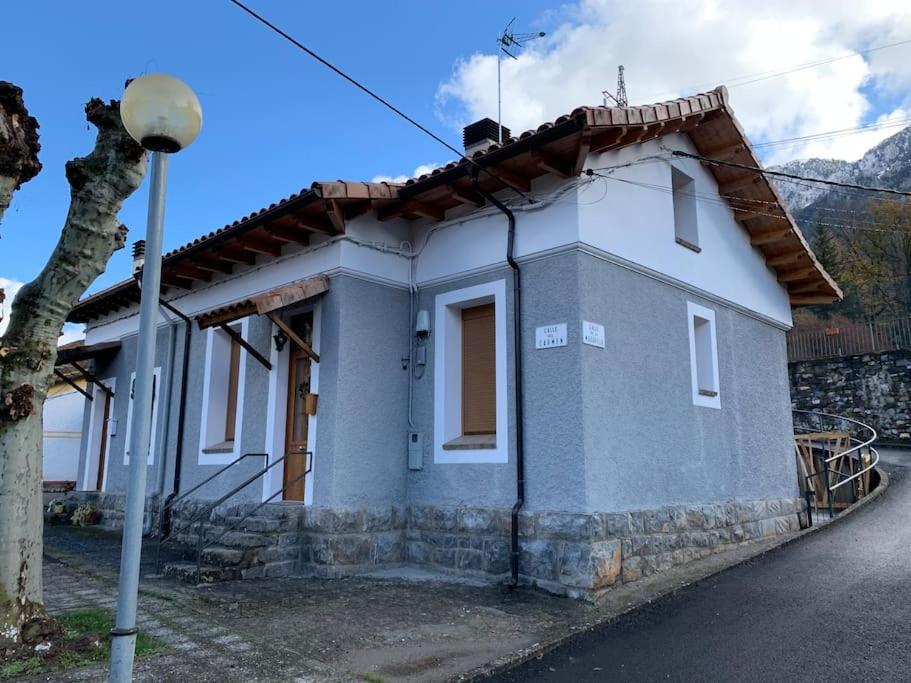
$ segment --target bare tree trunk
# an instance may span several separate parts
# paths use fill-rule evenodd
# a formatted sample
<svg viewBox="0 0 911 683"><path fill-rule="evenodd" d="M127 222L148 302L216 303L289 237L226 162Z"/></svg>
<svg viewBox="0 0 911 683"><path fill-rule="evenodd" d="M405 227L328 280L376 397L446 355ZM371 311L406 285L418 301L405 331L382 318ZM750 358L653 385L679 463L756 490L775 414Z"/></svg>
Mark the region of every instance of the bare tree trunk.
<svg viewBox="0 0 911 683"><path fill-rule="evenodd" d="M127 229L116 218L124 200L138 188L146 171L146 154L128 135L120 122L119 103L94 99L86 105L86 118L99 129L92 154L68 162L65 169L71 189L71 204L59 241L39 277L21 288L12 305L9 327L0 341L0 642L25 639L45 618L42 602L42 412L47 390L52 383L57 344L67 314L97 276L103 272L112 253L124 245Z"/></svg>

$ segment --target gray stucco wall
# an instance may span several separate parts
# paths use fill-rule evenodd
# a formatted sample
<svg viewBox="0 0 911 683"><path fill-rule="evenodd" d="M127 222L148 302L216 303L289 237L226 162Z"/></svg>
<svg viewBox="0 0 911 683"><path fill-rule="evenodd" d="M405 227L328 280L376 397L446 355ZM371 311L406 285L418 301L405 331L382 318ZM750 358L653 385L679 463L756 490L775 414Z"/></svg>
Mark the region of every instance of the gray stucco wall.
<svg viewBox="0 0 911 683"><path fill-rule="evenodd" d="M402 358L407 357L410 332L408 317L409 303L407 290L383 285L342 274L332 278L330 289L321 299L319 393L317 434L314 454L313 505L347 508L381 506L404 503L405 497L408 373L402 366Z"/></svg>
<svg viewBox="0 0 911 683"><path fill-rule="evenodd" d="M606 349L582 346L582 398L585 427L586 488L585 509L605 511L644 509L665 505L703 503L735 499L793 498L797 496L784 331L744 314L588 254L579 253L582 318L605 325ZM715 310L721 410L692 405L687 307L688 300Z"/></svg>

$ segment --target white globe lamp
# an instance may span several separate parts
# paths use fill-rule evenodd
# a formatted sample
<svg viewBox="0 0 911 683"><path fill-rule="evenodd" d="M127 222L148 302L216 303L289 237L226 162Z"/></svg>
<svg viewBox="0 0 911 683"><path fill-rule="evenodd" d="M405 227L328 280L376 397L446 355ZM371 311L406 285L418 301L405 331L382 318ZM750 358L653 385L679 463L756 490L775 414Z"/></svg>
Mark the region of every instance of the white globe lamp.
<svg viewBox="0 0 911 683"><path fill-rule="evenodd" d="M199 134L202 124L202 113L200 103L194 91L182 81L166 74L152 73L133 80L126 87L121 104L121 117L127 132L146 149L156 152L175 153L190 145Z"/></svg>

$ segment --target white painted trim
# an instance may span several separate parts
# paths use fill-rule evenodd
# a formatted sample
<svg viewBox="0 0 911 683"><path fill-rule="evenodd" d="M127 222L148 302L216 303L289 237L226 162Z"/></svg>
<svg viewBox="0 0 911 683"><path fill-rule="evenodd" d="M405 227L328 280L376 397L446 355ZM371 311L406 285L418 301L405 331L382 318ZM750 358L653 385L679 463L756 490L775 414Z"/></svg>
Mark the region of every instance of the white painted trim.
<svg viewBox="0 0 911 683"><path fill-rule="evenodd" d="M456 463L508 463L509 443L508 432L509 414L507 378L506 295L506 280L499 280L440 294L435 297L434 401L434 462L439 464ZM492 302L495 306L496 444L495 449L445 450L443 444L461 435L461 308Z"/></svg>
<svg viewBox="0 0 911 683"><path fill-rule="evenodd" d="M715 317L715 311L692 302L687 302L687 322L689 343L691 374L691 383L693 404L697 406L719 409L721 408L721 390L719 380L719 371ZM710 334L711 358L714 388L717 392L715 396L707 396L700 393L699 388L696 341L694 326L694 321L696 317L708 321Z"/></svg>
<svg viewBox="0 0 911 683"><path fill-rule="evenodd" d="M101 423L104 413L104 401L99 399L104 394L92 383L91 388L93 399L89 406L90 414L86 443L85 463L81 490L87 491L94 490L97 481L98 459L100 444L100 438L99 429L107 427ZM111 377L101 382L114 393L110 405L110 418L113 420L116 395L116 378ZM108 432L105 456L105 467L102 477L102 491L105 490L110 451L111 439ZM90 476L92 472L96 473L94 479Z"/></svg>
<svg viewBox="0 0 911 683"><path fill-rule="evenodd" d="M235 435L232 451L220 453L204 453L204 449L214 444L208 443L208 422L210 418L210 408L212 385L212 372L215 335L220 334L227 336L224 331L216 327L211 327L206 329L206 345L204 378L200 416L200 423L198 453L198 465L209 465L228 464L237 458L241 453L246 376L246 364L248 353L245 349L241 349L238 373L238 384L237 405L235 419ZM248 339L249 333L249 316L240 320L242 338ZM221 415L223 422L225 413Z"/></svg>
<svg viewBox="0 0 911 683"><path fill-rule="evenodd" d="M155 387L152 408L151 426L147 461L148 465L154 464L157 447L157 434L159 399L162 388L161 383L161 367L154 367L154 383ZM129 449L132 424L133 406L132 390L136 372L131 373L128 392L128 408L124 444L124 465L128 467L130 460L130 454Z"/></svg>
<svg viewBox="0 0 911 683"><path fill-rule="evenodd" d="M289 362L291 343L287 343L281 353L277 351L271 339L278 331L277 325L272 324L270 334L271 349L270 358L272 369L269 374L269 381L265 437L263 451L269 454L268 463L273 462L284 454L287 413ZM316 468L315 450L318 415L311 415L308 419L307 449L311 452L307 465L311 468L311 472L305 479L304 505L312 505L313 493L313 484ZM280 490L284 479L282 466L276 466L263 477L262 501ZM321 318L321 305L317 301L312 308L313 318L313 351L320 354ZM320 363L312 362L311 367L311 392L318 395L319 391L319 371Z"/></svg>

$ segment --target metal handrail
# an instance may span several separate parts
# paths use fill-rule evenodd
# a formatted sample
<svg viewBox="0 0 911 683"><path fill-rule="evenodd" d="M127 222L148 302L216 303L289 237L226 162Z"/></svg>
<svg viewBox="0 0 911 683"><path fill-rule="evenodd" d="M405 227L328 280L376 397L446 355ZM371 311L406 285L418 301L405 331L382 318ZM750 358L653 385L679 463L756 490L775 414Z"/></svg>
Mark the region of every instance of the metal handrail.
<svg viewBox="0 0 911 683"><path fill-rule="evenodd" d="M859 438L848 434L849 443L854 445L850 448L822 460L823 467L821 471L812 472L806 476L807 487L809 491L809 480L815 477L822 476L824 485L828 493L830 518L833 516L833 495L836 490L848 483L862 476L876 467L880 459L878 452L872 445L878 436L874 428L858 420L825 412L793 409L792 413L842 421L859 427L868 433L868 438ZM863 452L866 448L866 455L871 456L870 463L849 476L845 476L841 469L831 469L829 465L836 460L847 457L852 460L856 460L863 466ZM813 428L794 424L795 431L802 430L806 433L814 433ZM834 484L830 482L830 474L843 479ZM810 513L808 495L808 518Z"/></svg>
<svg viewBox="0 0 911 683"><path fill-rule="evenodd" d="M199 523L204 515L209 516L213 510L225 501L266 473L277 464L285 460L284 455L259 470L250 477L217 500L209 503L202 511L198 511L188 522L188 527L197 524L196 532L200 535ZM182 494L181 498L185 498L190 493L196 490L239 462L247 455L264 455L268 458L268 454L245 454L222 468L192 489ZM162 538L160 524L159 525L157 549L156 554L156 574L160 572L160 560L161 548L163 544L172 540L170 535L166 538Z"/></svg>
<svg viewBox="0 0 911 683"><path fill-rule="evenodd" d="M302 474L284 484L284 486L241 517L231 525L224 529L214 538L203 544L202 540L203 538L202 534L197 534L197 569L196 580L199 584L201 575L202 555L203 551L218 542L229 532L237 529L241 524L280 494L282 494L289 488L303 479L312 472L313 460L313 454L310 450L304 453L307 457L308 467ZM282 456L282 460L287 456Z"/></svg>
<svg viewBox="0 0 911 683"><path fill-rule="evenodd" d="M247 457L262 456L268 458L269 453L245 453L220 469L193 487L176 497L160 508L161 510L168 509L178 502L184 499L189 495L199 489L206 484Z"/></svg>

